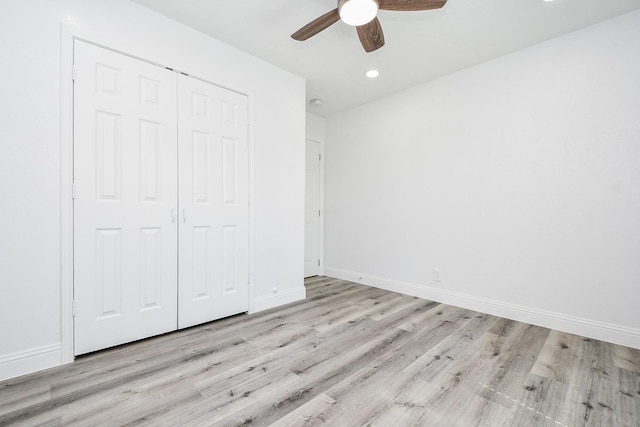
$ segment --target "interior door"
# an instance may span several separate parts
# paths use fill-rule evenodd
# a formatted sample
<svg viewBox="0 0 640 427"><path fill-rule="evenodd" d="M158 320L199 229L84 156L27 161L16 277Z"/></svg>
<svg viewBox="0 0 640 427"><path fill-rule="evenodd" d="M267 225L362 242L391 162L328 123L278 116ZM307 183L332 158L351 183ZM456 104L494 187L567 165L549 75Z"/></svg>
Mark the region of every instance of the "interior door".
<svg viewBox="0 0 640 427"><path fill-rule="evenodd" d="M320 272L320 196L320 144L314 141L306 140L306 147L305 201L305 237L304 260L304 277L317 276Z"/></svg>
<svg viewBox="0 0 640 427"><path fill-rule="evenodd" d="M180 227L179 232L179 294L178 325L182 328L239 313L248 311L248 129L246 96L211 84L181 75L178 81L179 126L178 133Z"/></svg>
<svg viewBox="0 0 640 427"><path fill-rule="evenodd" d="M87 43L76 41L74 49L75 80L74 85L74 320L75 354L85 353L176 329L177 309L177 256L176 73Z"/></svg>

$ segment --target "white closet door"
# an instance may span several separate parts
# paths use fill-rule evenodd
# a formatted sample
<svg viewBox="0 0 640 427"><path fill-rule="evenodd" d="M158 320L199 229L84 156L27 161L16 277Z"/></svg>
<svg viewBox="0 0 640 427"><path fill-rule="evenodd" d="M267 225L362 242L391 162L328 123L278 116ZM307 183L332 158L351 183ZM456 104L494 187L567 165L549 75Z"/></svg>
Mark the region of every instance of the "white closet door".
<svg viewBox="0 0 640 427"><path fill-rule="evenodd" d="M320 144L310 140L306 140L305 187L305 236L304 259L304 277L309 277L317 275L320 273L319 259L320 255L320 149Z"/></svg>
<svg viewBox="0 0 640 427"><path fill-rule="evenodd" d="M74 86L74 252L75 355L85 353L177 329L177 259L176 110L176 73L82 42L76 42L74 56L76 75Z"/></svg>
<svg viewBox="0 0 640 427"><path fill-rule="evenodd" d="M248 311L248 148L247 103L246 96L185 76L179 76L178 85L179 122L178 129L179 187L180 221L179 240L179 292L178 325L182 328L239 313Z"/></svg>

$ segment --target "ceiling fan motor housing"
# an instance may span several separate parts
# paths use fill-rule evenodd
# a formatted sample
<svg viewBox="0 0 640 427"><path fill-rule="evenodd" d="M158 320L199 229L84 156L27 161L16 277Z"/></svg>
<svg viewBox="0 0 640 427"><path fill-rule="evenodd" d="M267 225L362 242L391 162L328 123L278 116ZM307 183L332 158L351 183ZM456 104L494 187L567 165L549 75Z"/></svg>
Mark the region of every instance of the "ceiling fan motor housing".
<svg viewBox="0 0 640 427"><path fill-rule="evenodd" d="M340 17L343 21L349 25L356 26L364 25L372 21L376 17L379 6L378 0L338 0L338 9Z"/></svg>

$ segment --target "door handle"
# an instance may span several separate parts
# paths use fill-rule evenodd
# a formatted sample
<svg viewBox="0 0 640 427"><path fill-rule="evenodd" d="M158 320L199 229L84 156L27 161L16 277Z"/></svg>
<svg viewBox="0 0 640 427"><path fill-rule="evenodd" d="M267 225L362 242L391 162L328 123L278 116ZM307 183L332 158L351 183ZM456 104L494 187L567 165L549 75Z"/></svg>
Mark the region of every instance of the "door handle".
<svg viewBox="0 0 640 427"><path fill-rule="evenodd" d="M184 207L182 210L183 218L183 222L186 222L187 220L186 210Z"/></svg>

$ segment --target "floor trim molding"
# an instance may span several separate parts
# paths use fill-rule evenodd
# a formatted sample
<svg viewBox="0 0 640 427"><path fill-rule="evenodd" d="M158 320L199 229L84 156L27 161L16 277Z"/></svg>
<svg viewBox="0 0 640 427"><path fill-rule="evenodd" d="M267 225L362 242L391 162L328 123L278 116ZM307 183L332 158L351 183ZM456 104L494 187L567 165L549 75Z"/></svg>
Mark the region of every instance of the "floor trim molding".
<svg viewBox="0 0 640 427"><path fill-rule="evenodd" d="M6 380L38 371L61 365L61 343L38 347L27 350L0 356L0 381Z"/></svg>
<svg viewBox="0 0 640 427"><path fill-rule="evenodd" d="M286 304L305 299L306 297L306 290L304 286L281 291L276 293L258 297L255 299L253 309L251 313L257 312L277 307Z"/></svg>
<svg viewBox="0 0 640 427"><path fill-rule="evenodd" d="M475 296L461 293L448 291L414 283L407 282L341 269L325 266L324 271L325 275L408 295L485 313L560 331L640 349L640 330L624 326L591 320L560 313Z"/></svg>

